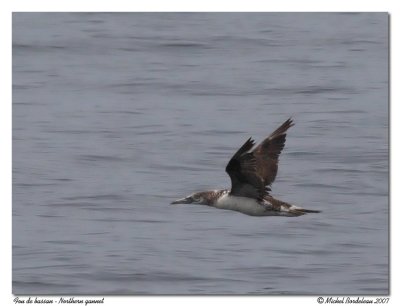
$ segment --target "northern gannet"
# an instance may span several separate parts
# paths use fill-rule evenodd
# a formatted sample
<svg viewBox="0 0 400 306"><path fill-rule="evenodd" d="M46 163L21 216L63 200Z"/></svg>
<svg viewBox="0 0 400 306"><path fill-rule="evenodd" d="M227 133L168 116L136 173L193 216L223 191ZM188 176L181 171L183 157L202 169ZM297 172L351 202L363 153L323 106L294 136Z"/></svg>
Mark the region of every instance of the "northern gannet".
<svg viewBox="0 0 400 306"><path fill-rule="evenodd" d="M251 151L255 143L251 137L243 144L230 160L226 167L226 171L229 175L231 180L231 189L216 190L199 192L190 195L186 197L172 202L171 204L201 204L211 206L217 208L237 211L252 216L300 216L306 213L317 213L320 211L306 209L275 199L270 194L270 186L277 175L279 155L284 147L286 138L286 132L290 127L294 125L290 118L278 128L262 142Z"/></svg>

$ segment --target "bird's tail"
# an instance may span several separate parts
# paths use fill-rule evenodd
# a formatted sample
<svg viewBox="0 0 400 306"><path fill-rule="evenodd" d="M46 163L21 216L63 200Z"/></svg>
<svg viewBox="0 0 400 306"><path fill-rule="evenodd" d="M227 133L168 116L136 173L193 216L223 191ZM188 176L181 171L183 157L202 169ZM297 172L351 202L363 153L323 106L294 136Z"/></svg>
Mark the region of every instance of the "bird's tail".
<svg viewBox="0 0 400 306"><path fill-rule="evenodd" d="M318 210L313 210L300 208L296 207L297 208L293 208L289 210L290 212L291 213L292 213L297 216L303 215L307 213L318 213L322 212Z"/></svg>
<svg viewBox="0 0 400 306"><path fill-rule="evenodd" d="M319 213L322 211L318 210L314 210L306 209L301 209L302 212L309 213Z"/></svg>

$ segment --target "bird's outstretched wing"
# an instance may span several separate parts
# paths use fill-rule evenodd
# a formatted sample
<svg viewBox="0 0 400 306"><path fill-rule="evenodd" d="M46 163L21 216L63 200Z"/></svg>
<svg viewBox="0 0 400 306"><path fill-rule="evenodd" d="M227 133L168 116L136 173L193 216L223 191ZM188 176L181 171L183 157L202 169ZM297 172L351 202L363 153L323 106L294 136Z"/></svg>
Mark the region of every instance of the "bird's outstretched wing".
<svg viewBox="0 0 400 306"><path fill-rule="evenodd" d="M277 175L279 155L284 147L286 138L286 132L290 127L294 125L290 118L277 129L262 142L251 151L255 143L250 137L233 156L226 167L226 171L230 176L232 185L231 194L238 196L249 197L259 199L263 199L270 189L269 187Z"/></svg>

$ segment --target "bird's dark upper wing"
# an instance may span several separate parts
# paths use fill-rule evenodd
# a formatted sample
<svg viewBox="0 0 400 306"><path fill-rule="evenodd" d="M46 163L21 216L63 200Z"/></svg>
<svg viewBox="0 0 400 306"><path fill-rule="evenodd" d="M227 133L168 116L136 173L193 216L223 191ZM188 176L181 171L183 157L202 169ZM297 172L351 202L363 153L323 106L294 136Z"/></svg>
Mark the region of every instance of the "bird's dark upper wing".
<svg viewBox="0 0 400 306"><path fill-rule="evenodd" d="M266 186L270 185L274 181L277 174L278 168L278 162L279 156L284 147L286 139L286 132L290 127L294 125L292 120L288 119L267 138L254 149L252 153L255 157L257 162L256 169L259 176L262 177Z"/></svg>
<svg viewBox="0 0 400 306"><path fill-rule="evenodd" d="M244 196L253 198L257 198L259 194L259 189L262 188L262 182L261 178L257 177L256 166L257 162L253 154L248 152L251 150L254 145L254 141L250 137L239 149L233 156L226 167L226 171L229 175L231 179L232 188L231 189L231 194L240 196Z"/></svg>
<svg viewBox="0 0 400 306"><path fill-rule="evenodd" d="M293 124L293 120L289 119L277 129L253 150L249 152L254 146L254 142L250 137L233 156L226 167L226 171L230 176L232 185L231 192L233 195L249 197L258 199L262 199L270 190L268 186L273 182L276 176L278 168L278 161L279 155L284 147L286 138L286 132Z"/></svg>

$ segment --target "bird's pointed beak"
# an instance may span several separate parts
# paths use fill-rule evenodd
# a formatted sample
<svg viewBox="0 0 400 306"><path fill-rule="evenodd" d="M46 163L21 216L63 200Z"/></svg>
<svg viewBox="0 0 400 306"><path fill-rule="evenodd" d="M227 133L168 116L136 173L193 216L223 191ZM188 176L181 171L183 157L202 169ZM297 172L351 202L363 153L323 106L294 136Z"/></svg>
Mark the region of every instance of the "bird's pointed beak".
<svg viewBox="0 0 400 306"><path fill-rule="evenodd" d="M184 197L186 198L179 199L172 202L170 203L173 204L188 204L193 202L193 199L190 197Z"/></svg>

